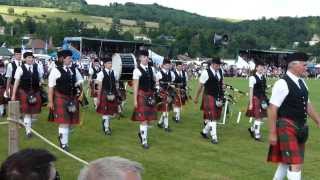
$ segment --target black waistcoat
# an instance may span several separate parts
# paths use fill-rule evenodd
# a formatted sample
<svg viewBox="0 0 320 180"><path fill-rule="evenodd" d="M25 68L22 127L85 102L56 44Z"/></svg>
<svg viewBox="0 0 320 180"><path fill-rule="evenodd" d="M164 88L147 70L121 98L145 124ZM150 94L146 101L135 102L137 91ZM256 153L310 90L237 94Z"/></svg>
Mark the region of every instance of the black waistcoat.
<svg viewBox="0 0 320 180"><path fill-rule="evenodd" d="M153 76L153 71L151 67L152 66L148 66L148 72L146 72L140 65L138 68L140 71L142 75L140 76L139 81L139 89L143 90L144 91L148 91L152 90L153 91L155 86L155 82L153 77L154 75Z"/></svg>
<svg viewBox="0 0 320 180"><path fill-rule="evenodd" d="M299 125L304 125L306 121L307 117L307 113L308 95L308 91L305 87L300 89L292 79L287 75L286 74L283 78L287 83L289 91L289 93L284 100L282 104L279 108L278 111L278 115L280 118L283 117L288 118L294 121Z"/></svg>
<svg viewBox="0 0 320 180"><path fill-rule="evenodd" d="M218 80L218 79L209 68L207 71L209 78L205 84L204 83L205 91L204 89L205 94L207 94L215 97L216 98L223 98L223 87L222 89L223 82L223 78L221 70L219 70L220 78L220 80Z"/></svg>
<svg viewBox="0 0 320 180"><path fill-rule="evenodd" d="M253 95L258 97L262 97L260 96L265 97L266 95L266 80L264 76L262 76L261 80L256 74L255 76L256 82L253 88Z"/></svg>
<svg viewBox="0 0 320 180"><path fill-rule="evenodd" d="M27 69L25 65L22 65L21 67L23 71L23 73L20 79L19 88L20 88L26 91L35 90L35 91L39 90L39 82L40 82L38 69L37 66L38 66L37 64L33 64L32 67L32 73Z"/></svg>
<svg viewBox="0 0 320 180"><path fill-rule="evenodd" d="M57 68L61 74L60 79L59 77L56 81L56 85L55 89L60 93L65 95L72 96L76 95L76 89L75 85L76 81L76 71L74 67L71 67L70 69L72 73L72 75L66 71L64 70L63 66L59 66L61 67L57 67Z"/></svg>
<svg viewBox="0 0 320 180"><path fill-rule="evenodd" d="M108 93L110 92L115 94L116 92L116 83L114 74L113 70L110 75L109 77L108 73L105 71L107 70L102 70L102 71L104 75L104 77L102 83L102 91L104 91Z"/></svg>

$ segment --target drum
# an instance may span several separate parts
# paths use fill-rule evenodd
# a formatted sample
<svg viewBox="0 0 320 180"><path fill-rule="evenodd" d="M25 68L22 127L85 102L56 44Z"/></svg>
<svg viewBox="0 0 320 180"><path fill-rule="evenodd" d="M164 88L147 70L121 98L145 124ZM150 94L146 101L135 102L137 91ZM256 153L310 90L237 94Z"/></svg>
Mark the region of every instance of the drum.
<svg viewBox="0 0 320 180"><path fill-rule="evenodd" d="M119 80L123 81L127 81L132 80L133 71L137 65L136 59L134 55L130 53L130 54L115 53L112 57L112 67L114 71L116 77L120 79Z"/></svg>

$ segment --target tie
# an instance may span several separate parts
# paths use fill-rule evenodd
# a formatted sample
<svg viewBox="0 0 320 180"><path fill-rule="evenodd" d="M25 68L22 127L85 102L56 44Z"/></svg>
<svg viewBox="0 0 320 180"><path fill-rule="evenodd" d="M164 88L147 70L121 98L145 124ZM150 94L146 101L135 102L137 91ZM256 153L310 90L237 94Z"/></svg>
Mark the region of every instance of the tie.
<svg viewBox="0 0 320 180"><path fill-rule="evenodd" d="M31 66L29 66L29 72L32 73Z"/></svg>
<svg viewBox="0 0 320 180"><path fill-rule="evenodd" d="M218 75L218 71L215 71L215 75L216 79L218 79L219 81Z"/></svg>
<svg viewBox="0 0 320 180"><path fill-rule="evenodd" d="M67 68L67 72L69 76L70 75L71 77L71 72L69 67L65 67Z"/></svg>
<svg viewBox="0 0 320 180"><path fill-rule="evenodd" d="M18 65L19 66L21 66L21 62L19 60Z"/></svg>
<svg viewBox="0 0 320 180"><path fill-rule="evenodd" d="M305 85L302 80L303 79L299 79L298 82L301 90L303 91L307 91L307 89Z"/></svg>

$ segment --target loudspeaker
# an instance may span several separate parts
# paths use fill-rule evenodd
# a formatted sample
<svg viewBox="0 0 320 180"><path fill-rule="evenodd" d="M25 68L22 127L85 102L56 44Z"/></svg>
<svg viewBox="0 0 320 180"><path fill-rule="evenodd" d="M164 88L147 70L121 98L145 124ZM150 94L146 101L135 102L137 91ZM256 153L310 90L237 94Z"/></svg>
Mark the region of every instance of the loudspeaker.
<svg viewBox="0 0 320 180"><path fill-rule="evenodd" d="M216 46L224 46L228 45L229 39L228 35L220 35L216 33L214 33L212 40L213 38L213 45Z"/></svg>

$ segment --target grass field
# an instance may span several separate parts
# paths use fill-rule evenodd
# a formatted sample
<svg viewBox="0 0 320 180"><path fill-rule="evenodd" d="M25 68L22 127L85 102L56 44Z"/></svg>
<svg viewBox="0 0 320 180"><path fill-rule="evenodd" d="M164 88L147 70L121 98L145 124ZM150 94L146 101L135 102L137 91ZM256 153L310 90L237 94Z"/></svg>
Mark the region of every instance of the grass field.
<svg viewBox="0 0 320 180"><path fill-rule="evenodd" d="M88 23L89 28L90 27L94 27L94 26L108 30L111 26L112 22L112 18L110 17L102 17L85 15L80 13L70 12L58 9L52 8L27 7L13 6L0 5L0 13L6 21L11 22L18 18L23 19L26 17L21 16L26 12L29 16L34 17L38 20L44 20L47 18L61 18L65 20L68 19L76 18L81 21ZM121 23L126 29L131 30L131 29L135 32L137 32L137 28L140 29L137 25L136 21L132 20L129 20L121 19ZM145 22L146 27L149 28L159 28L159 23L153 22ZM9 15L8 13L8 9L9 7L13 7L15 11L15 15Z"/></svg>
<svg viewBox="0 0 320 180"><path fill-rule="evenodd" d="M138 124L129 120L132 112L132 99L129 95L129 102L125 114L125 118L118 120L116 119L112 120L111 125L113 132L112 136L108 137L104 136L101 130L101 118L93 111L92 107L83 110L82 114L84 121L82 125L75 128L71 135L70 142L71 153L89 161L106 156L120 156L134 160L143 164L145 171L142 179L149 180L271 180L276 166L266 163L266 157L268 149L267 136L267 124L265 123L262 129L264 142L256 142L251 139L247 131L249 124L247 118L243 116L240 124L235 123L238 111L245 109L248 101L246 96L239 97L239 101L236 105L232 105L232 109L233 115L227 119L227 123L218 127L219 145L214 145L201 138L199 133L202 126L202 114L199 110L199 105L194 105L191 101L184 108L182 114L182 123L176 124L170 119L170 125L173 130L171 133L166 133L154 125L149 131L149 142L151 146L149 150L143 150L138 142L137 134ZM63 180L72 180L76 178L83 165L50 147L35 137L29 140L23 136L24 132L21 129L20 147L46 148L56 155L58 158L56 165L61 175ZM315 180L320 178L319 166L320 158L319 154L320 150L320 143L319 139L320 133L319 129L316 129L314 123L310 122L311 128L310 137L306 147L306 156L303 174L305 180ZM36 130L47 137L57 144L57 125L47 122L47 111L45 108L38 121L33 126ZM315 80L308 81L312 101L320 111L320 105L319 88L320 82ZM0 161L5 160L7 153L7 130L6 126L0 126ZM227 78L226 82L241 90L247 91L247 80L235 78ZM192 81L191 86L195 91L195 81Z"/></svg>

